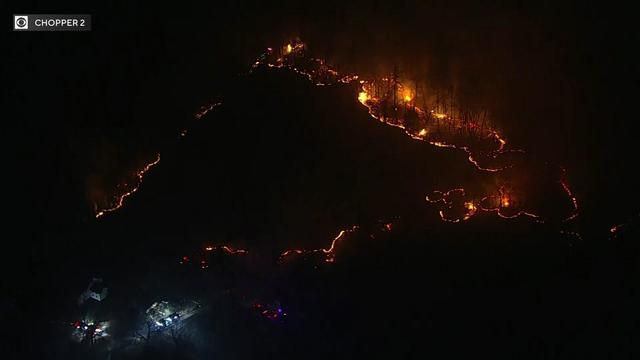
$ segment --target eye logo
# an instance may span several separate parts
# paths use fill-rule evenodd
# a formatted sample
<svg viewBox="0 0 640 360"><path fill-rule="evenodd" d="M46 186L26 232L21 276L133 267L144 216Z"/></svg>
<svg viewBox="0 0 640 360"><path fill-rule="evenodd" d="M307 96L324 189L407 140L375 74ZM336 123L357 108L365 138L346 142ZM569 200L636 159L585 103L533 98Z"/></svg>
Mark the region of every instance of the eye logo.
<svg viewBox="0 0 640 360"><path fill-rule="evenodd" d="M27 30L29 25L28 18L28 16L14 16L14 30Z"/></svg>

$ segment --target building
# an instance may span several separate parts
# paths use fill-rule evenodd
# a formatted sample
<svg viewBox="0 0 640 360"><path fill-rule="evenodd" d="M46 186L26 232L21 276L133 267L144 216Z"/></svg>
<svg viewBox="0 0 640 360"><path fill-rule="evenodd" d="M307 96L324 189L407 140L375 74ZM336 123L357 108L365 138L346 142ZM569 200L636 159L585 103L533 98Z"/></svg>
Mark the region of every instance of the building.
<svg viewBox="0 0 640 360"><path fill-rule="evenodd" d="M93 278L84 292L80 296L79 301L79 305L83 304L87 300L91 298L97 301L102 301L107 297L108 293L108 289L104 283L102 278Z"/></svg>

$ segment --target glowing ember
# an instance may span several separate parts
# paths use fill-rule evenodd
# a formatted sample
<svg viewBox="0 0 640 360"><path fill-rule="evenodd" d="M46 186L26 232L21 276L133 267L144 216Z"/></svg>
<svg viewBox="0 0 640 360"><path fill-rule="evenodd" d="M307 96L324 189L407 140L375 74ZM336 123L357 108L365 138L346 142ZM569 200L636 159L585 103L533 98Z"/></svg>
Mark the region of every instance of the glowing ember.
<svg viewBox="0 0 640 360"><path fill-rule="evenodd" d="M248 252L247 250L239 249L235 249L225 245L221 247L224 251L230 254L247 254Z"/></svg>
<svg viewBox="0 0 640 360"><path fill-rule="evenodd" d="M194 118L198 120L202 118L204 116L210 111L216 107L220 106L223 103L220 101L214 101L206 105L201 106L199 110L194 114ZM186 131L185 129L185 133L186 135Z"/></svg>
<svg viewBox="0 0 640 360"><path fill-rule="evenodd" d="M628 220L627 222L618 224L613 226L609 229L610 235L611 233L611 238L615 238L621 231L639 220L640 220L640 214L638 214L633 218Z"/></svg>
<svg viewBox="0 0 640 360"><path fill-rule="evenodd" d="M304 253L304 251L299 249L291 249L283 252L280 256L281 259L288 257L290 255L296 254L299 255Z"/></svg>
<svg viewBox="0 0 640 360"><path fill-rule="evenodd" d="M565 219L564 220L565 222L568 221L575 219L578 215L579 214L578 209L578 203L576 198L567 184L566 180L562 179L559 182L564 190L571 201L572 202L573 210L572 214ZM562 167L563 177L567 176L566 175L566 170Z"/></svg>

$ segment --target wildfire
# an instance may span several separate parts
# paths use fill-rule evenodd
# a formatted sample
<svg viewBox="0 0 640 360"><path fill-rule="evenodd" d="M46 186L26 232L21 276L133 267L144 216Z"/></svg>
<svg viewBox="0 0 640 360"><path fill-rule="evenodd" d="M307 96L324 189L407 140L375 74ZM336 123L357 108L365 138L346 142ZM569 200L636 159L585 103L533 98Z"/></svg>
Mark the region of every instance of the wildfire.
<svg viewBox="0 0 640 360"><path fill-rule="evenodd" d="M501 198L500 203L502 207L506 207L505 208L510 206L510 199L507 195L503 195Z"/></svg>
<svg viewBox="0 0 640 360"><path fill-rule="evenodd" d="M288 256L296 254L297 255L304 255L320 253L325 256L325 262L330 263L334 262L336 254L337 247L337 243L342 240L350 234L358 230L359 226L353 226L351 229L341 230L337 236L333 239L328 249L323 248L310 250L296 249L290 249L282 252L279 258L279 262L284 261Z"/></svg>
<svg viewBox="0 0 640 360"><path fill-rule="evenodd" d="M540 224L545 222L536 214L523 210L511 211L506 215L502 210L513 205L512 199L506 192L503 185L497 190L497 194L487 196L474 200L463 200L468 196L463 188L458 188L450 190L446 192L434 191L431 196L426 196L426 201L433 204L440 204L442 209L438 212L442 220L446 222L456 223L469 219L475 215L480 211L485 212L494 212L500 217L506 219L513 219L522 216L530 217ZM462 205L466 212L461 214L455 210ZM451 217L447 214L452 211L458 216Z"/></svg>
<svg viewBox="0 0 640 360"><path fill-rule="evenodd" d="M405 117L409 107L397 107L396 101L390 102L391 79L387 77L376 80L365 80L354 74L342 75L330 67L323 59L309 58L303 53L304 43L296 42L284 46L278 55L271 47L253 63L250 72L261 65L271 68L286 68L303 76L316 85L347 84L357 80L362 86L357 95L357 100L366 107L370 115L375 119L388 125L403 129L406 134L412 138L424 141L436 147L461 150L467 153L469 162L479 170L489 172L499 172L514 165L495 166L494 163L501 155L509 153L523 153L523 150L505 150L507 141L490 127L479 126L477 121L468 121L458 118L454 109L448 107L450 115L435 109L426 111L416 106L411 106L411 111L418 116L419 130L411 130L406 126ZM499 217L509 219L524 215L542 222L538 215L523 210L517 211L510 210L507 214L500 212L505 208L520 206L521 200L514 205L513 199L500 188L497 194L471 199L466 199L465 189L459 188L444 192L434 191L432 198L426 197L428 202L441 204L442 208L439 212L441 220L454 223L469 219L479 212L496 212ZM323 254L325 262L334 263L338 244L359 228L354 226L350 229L340 231L327 248L307 250L303 249L290 249L281 253L279 259L282 260L292 255ZM118 197L113 207L96 212L96 219L123 206L124 200L139 189L144 175L161 160L159 153L157 159L147 165L137 173L138 183L133 189ZM396 80L395 85L401 92L392 91L393 99L398 95L402 102L409 103L414 100L414 94ZM204 248L207 252L219 250L231 254L248 254L247 250L233 248L227 245L219 246L210 245ZM572 219L578 214L577 201L563 178L560 183L573 204L575 212L564 221ZM200 119L215 107L221 105L221 101L215 101L201 107L194 117ZM467 141L470 137L460 137L461 130L468 130L474 137L474 142ZM457 211L460 217L450 219L447 215L451 211ZM391 230L393 224L389 223L384 226L387 231ZM615 234L618 228L614 227L610 231ZM440 120L447 120L442 122L434 122L433 118ZM180 136L187 135L185 129ZM184 256L183 261L188 262L188 258ZM478 147L475 143L483 143ZM303 54L294 57L293 54Z"/></svg>
<svg viewBox="0 0 640 360"><path fill-rule="evenodd" d="M627 220L629 221L622 223L618 224L611 227L609 230L610 233L612 238L615 238L621 231L622 230L635 223L640 219L640 214L635 214L637 215L633 218Z"/></svg>
<svg viewBox="0 0 640 360"><path fill-rule="evenodd" d="M291 249L283 252L280 256L281 259L288 257L290 255L297 254L299 255L304 253L304 251L299 249Z"/></svg>
<svg viewBox="0 0 640 360"><path fill-rule="evenodd" d="M248 252L247 250L241 249L234 249L229 246L225 246L227 245L221 247L226 252L230 254L247 254Z"/></svg>
<svg viewBox="0 0 640 360"><path fill-rule="evenodd" d="M204 246L204 251L207 252L220 251L226 253L230 255L244 255L248 254L248 251L243 249L236 249L232 247L227 245L216 246L210 245ZM186 255L180 258L179 263L183 265L196 264L203 270L209 268L208 258L201 254L196 254L193 258L200 258L199 264L198 261L192 262L190 257Z"/></svg>
<svg viewBox="0 0 640 360"><path fill-rule="evenodd" d="M136 177L138 178L138 182L133 188L133 189L117 197L117 199L114 206L104 209L97 211L94 218L99 218L104 215L110 212L117 210L122 207L126 198L137 192L141 185L143 180L144 175L154 166L160 162L160 154L157 154L157 158L152 162L148 164L141 170L136 173Z"/></svg>
<svg viewBox="0 0 640 360"><path fill-rule="evenodd" d="M222 101L214 101L210 103L202 106L201 106L198 111L194 114L194 118L198 120L200 119L210 111L216 107L222 105ZM185 129L185 133L186 135L186 131Z"/></svg>
<svg viewBox="0 0 640 360"><path fill-rule="evenodd" d="M241 255L248 254L248 251L243 249L236 249L230 246L226 245L221 245L223 246L207 246L205 247L205 251L209 252L219 250L223 251L229 254L235 255L237 254Z"/></svg>
<svg viewBox="0 0 640 360"><path fill-rule="evenodd" d="M100 210L96 209L95 218L99 218L107 213L120 209L123 205L126 198L138 191L142 183L142 179L145 173L149 171L154 166L158 164L160 160L160 154L157 154L156 160L148 164L140 171L135 175L138 179L138 184L131 190L123 194L118 196L113 207ZM199 120L209 112L223 103L219 100L214 100L205 105L202 105L194 115L195 120ZM188 129L182 129L179 134L179 138L184 138L188 133ZM127 187L127 184L123 185Z"/></svg>
<svg viewBox="0 0 640 360"><path fill-rule="evenodd" d="M565 219L563 220L566 222L572 220L578 216L579 212L577 199L576 198L567 184L566 180L562 179L559 182L564 190L571 201L572 202L573 210L572 214ZM563 167L562 169L563 173L563 177L566 176L566 171Z"/></svg>
<svg viewBox="0 0 640 360"><path fill-rule="evenodd" d="M388 125L401 128L412 138L426 141L433 146L461 150L467 153L469 162L481 171L498 172L513 166L509 164L501 167L481 165L479 159L495 159L505 153L523 153L522 150L504 150L507 142L497 132L489 127L483 132L476 122L467 122L465 126L474 131L482 131L477 135L493 141L497 140L497 148L493 146L479 154L475 154L468 144L460 145L455 143L456 138L445 132L443 133L439 123L436 133L427 126L414 133L405 127L403 114L388 118L380 107L384 99L373 98L369 92L375 86L390 86L391 80L387 77L381 78L382 84L377 84L369 80L365 80L354 74L341 76L336 70L328 66L324 60L303 56L292 58L292 53L298 53L304 49L304 44L299 41L294 44L290 43L284 46L280 55L276 59L272 48L267 48L267 52L257 59L253 65L251 71L262 64L272 68L287 68L305 77L317 85L346 84L358 80L362 87L357 96L358 101L366 107L373 118ZM523 210L505 215L500 210L512 206L513 202L509 195L504 193L501 186L498 196L490 195L477 200L465 201L461 204L465 212L461 218L447 219L443 210L439 211L442 220L453 222L467 220L476 214L479 210L495 212L502 218L512 218L524 215L542 222L537 215ZM336 244L350 233L356 230L355 226L349 230L342 230L333 240L329 248L312 250L294 249L286 250L280 255L281 259L293 254L301 255L315 253L324 253L326 262L333 262L335 258ZM445 209L452 209L454 203L453 196L457 194L466 197L464 189L454 189L445 193L436 191L440 199L432 200L427 196L427 201L434 203L442 203ZM434 110L429 111L432 117L441 120L447 120L442 128L459 130L465 122L445 113ZM564 180L559 181L574 206L574 212L565 221L575 218L578 213L577 200ZM245 254L246 250L231 248L227 246L216 247L208 246L204 250L211 251L219 249L231 254ZM398 83L401 93L401 98L407 104L415 98L409 89ZM201 107L195 118L199 119L222 102L217 101ZM427 112L418 107L411 107L419 116L419 121L429 126ZM120 198L114 210L122 206L122 200L138 189L139 184L135 189ZM143 174L159 160L159 155L157 161L149 165L139 173L139 183L141 183ZM482 206L490 199L495 199L492 206ZM98 217L111 210L104 210L97 213ZM612 234L618 229L613 228Z"/></svg>
<svg viewBox="0 0 640 360"><path fill-rule="evenodd" d="M413 97L410 91L405 89L403 97L404 102L408 103L411 102L411 101Z"/></svg>
<svg viewBox="0 0 640 360"><path fill-rule="evenodd" d="M367 92L365 91L360 91L358 95L358 101L363 104L367 104L365 103L371 99L371 98Z"/></svg>
<svg viewBox="0 0 640 360"><path fill-rule="evenodd" d="M324 60L303 56L292 58L291 55L304 49L304 44L300 42L285 44L280 55L276 55L270 47L252 66L251 71L262 64L270 68L287 68L303 76L317 85L321 86L342 83L347 84L357 80L362 87L357 96L357 100L368 109L369 114L375 119L388 125L403 129L407 135L415 139L423 140L436 147L461 150L467 153L469 162L479 170L494 173L510 168L512 164L500 166L481 164L481 161L492 161L506 153L525 153L518 149L505 150L507 142L500 134L489 126L479 125L477 121L468 121L459 119L454 116L455 111L449 111L452 115L434 110L426 111L416 106L411 108L418 116L421 126L419 131L411 131L405 127L403 110L396 107L390 110L396 112L393 117L388 116L389 109L382 109L383 104L388 104L388 90L384 98L374 98L371 94L372 89L389 88L392 80L387 76L380 79L381 83L363 79L355 74L341 75L335 70L329 67ZM512 198L500 187L497 195L489 195L473 200L465 200L466 194L464 189L458 188L446 192L434 191L434 196L425 198L428 202L441 204L443 208L439 213L442 220L454 223L469 219L479 212L495 212L500 218L511 219L524 215L532 218L539 222L543 222L538 215L523 210L511 211L507 214L501 213L502 209L514 207ZM330 247L310 250L300 249L290 249L282 252L279 260L295 255L323 254L326 262L334 262L337 244L359 227L355 226L350 229L341 231L331 242ZM458 144L460 130L465 127L488 146L477 146L483 150L475 152L468 143ZM577 201L565 181L561 180L561 184L574 206L574 212L567 220L574 218L578 212ZM415 99L411 91L396 82L401 91L400 97L406 104ZM445 211L459 208L461 204L463 211L460 218L450 218L446 216ZM224 246L220 248L229 253L246 253L246 250L236 250ZM197 118L202 117L212 107L204 107ZM434 124L428 122L433 118L447 121ZM392 223L383 226L386 231L392 230ZM206 251L213 251L218 247L208 246ZM617 228L613 227L611 232L615 233Z"/></svg>

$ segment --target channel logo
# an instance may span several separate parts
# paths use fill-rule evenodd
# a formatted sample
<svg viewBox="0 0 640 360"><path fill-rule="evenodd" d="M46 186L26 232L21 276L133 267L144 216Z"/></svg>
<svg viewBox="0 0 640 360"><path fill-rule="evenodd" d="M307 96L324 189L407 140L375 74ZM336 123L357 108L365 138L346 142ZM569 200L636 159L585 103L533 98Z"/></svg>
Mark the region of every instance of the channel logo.
<svg viewBox="0 0 640 360"><path fill-rule="evenodd" d="M14 15L14 30L26 30L30 27L29 26L28 16L22 15Z"/></svg>
<svg viewBox="0 0 640 360"><path fill-rule="evenodd" d="M91 14L33 14L29 14L13 15L14 22L13 29L15 31L26 31L30 32L35 31L39 32L44 31L91 31Z"/></svg>

